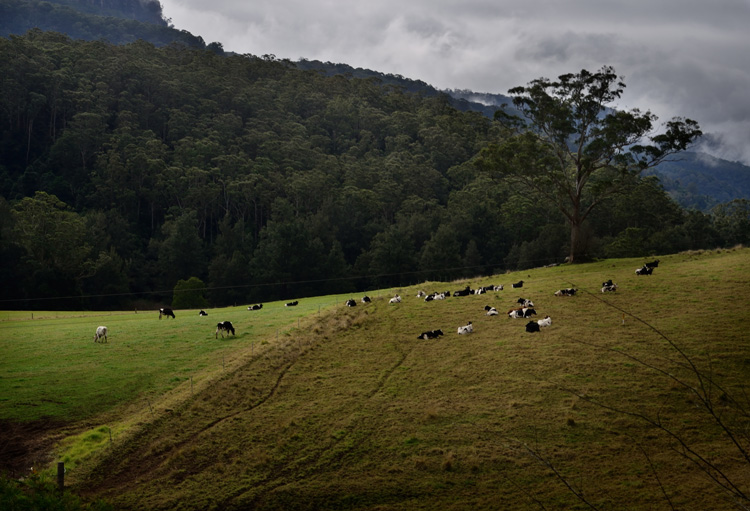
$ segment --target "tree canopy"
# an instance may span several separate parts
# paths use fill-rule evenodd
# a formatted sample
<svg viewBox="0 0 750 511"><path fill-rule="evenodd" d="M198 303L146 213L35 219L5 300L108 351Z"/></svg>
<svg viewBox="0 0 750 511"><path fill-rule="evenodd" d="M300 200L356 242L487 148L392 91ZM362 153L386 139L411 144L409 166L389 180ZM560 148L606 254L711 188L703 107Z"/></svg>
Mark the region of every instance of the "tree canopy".
<svg viewBox="0 0 750 511"><path fill-rule="evenodd" d="M629 111L617 110L614 103L622 96L625 86L612 67L606 66L594 73L582 69L579 73L561 75L556 82L543 77L509 91L514 104L524 118L497 115L511 131L511 135L485 149L483 163L486 169L494 170L523 184L532 192L557 207L567 220L571 232L569 260L575 262L590 256L586 240L582 232L583 225L593 210L614 194L619 193L644 170L657 165L672 155L684 150L702 134L697 123L689 119L675 118L667 122L660 133L650 136L657 116L635 109Z"/></svg>
<svg viewBox="0 0 750 511"><path fill-rule="evenodd" d="M5 307L42 308L56 297L55 307L145 307L170 304L176 283L195 277L206 284L205 298L214 306L300 297L309 294L364 291L376 287L472 276L563 261L570 248L561 235L566 221L554 202L537 201L506 169L539 167L536 180L561 159L539 135L512 131L478 113L457 111L445 96L421 96L371 78L362 79L302 70L273 56L229 55L177 45L160 47L141 41L122 46L77 40L52 32L34 31L0 41L0 251L7 268L18 268L0 291ZM715 229L714 216L687 212L673 204L656 181L641 179L633 170L617 193L596 204L603 217L590 217L586 232L593 256L633 253L622 241L637 232L642 255L711 246L738 239L732 228ZM619 168L613 163L590 174L588 187ZM26 212L44 210L53 228L47 235L43 221ZM741 208L721 216L722 222L734 222ZM482 157L494 166L475 165L478 154L489 147ZM628 165L636 171L642 163L635 157ZM518 146L521 150L500 157L506 149Z"/></svg>

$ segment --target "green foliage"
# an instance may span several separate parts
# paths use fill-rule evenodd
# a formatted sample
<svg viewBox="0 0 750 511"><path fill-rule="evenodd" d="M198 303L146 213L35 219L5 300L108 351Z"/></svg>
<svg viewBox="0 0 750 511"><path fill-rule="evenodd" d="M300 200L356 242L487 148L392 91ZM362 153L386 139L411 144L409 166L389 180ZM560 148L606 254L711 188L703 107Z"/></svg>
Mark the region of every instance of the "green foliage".
<svg viewBox="0 0 750 511"><path fill-rule="evenodd" d="M486 149L479 163L485 168L517 181L541 199L555 205L567 220L570 227L570 262L576 262L591 256L582 229L588 217L602 202L629 185L644 169L656 166L669 156L685 149L702 134L695 120L674 118L666 123L664 132L651 137L649 145L636 145L651 132L655 116L649 112L612 110L611 106L623 93L625 85L611 67L605 66L595 73L583 70L578 73L561 75L556 82L541 78L511 90L514 105L520 110L528 125L523 127L514 119L506 124L509 134L507 139Z"/></svg>
<svg viewBox="0 0 750 511"><path fill-rule="evenodd" d="M0 508L9 511L35 511L39 510L70 511L109 511L114 509L112 505L103 500L99 499L92 503L85 502L69 491L60 492L54 482L47 479L44 474L35 473L23 480L14 480L0 475Z"/></svg>
<svg viewBox="0 0 750 511"><path fill-rule="evenodd" d="M389 81L321 74L302 70L272 56L226 55L174 45L160 47L142 40L118 47L100 41L88 42L38 30L0 40L0 155L0 192L11 210L27 207L25 201L46 202L61 230L38 237L3 235L0 250L23 268L2 292L11 307L43 308L40 297L87 296L80 300L60 299L56 308L128 308L169 299L154 292L171 289L177 281L196 275L211 289L206 298L215 305L268 300L402 283L431 275L464 276L473 272L548 264L560 252L548 236L545 248L529 246L510 258L511 250L541 239L544 227L565 221L551 204L538 201L501 171L522 167L542 183L549 151L537 136L513 137L481 114L456 111L446 96L408 94ZM688 230L686 213L672 206L663 222L649 220L664 215L665 190L640 188L634 179L622 193L640 208L597 205L606 215L588 218L592 257L627 227L648 228L651 241L643 250L700 248L725 244L724 235L736 239L729 228L711 230L712 217L693 218ZM583 205L595 203L612 178L608 169L598 169L581 199ZM628 119L617 117L601 127L597 140L611 140ZM496 141L484 155L492 168L473 165L478 151ZM11 214L5 233L21 229ZM439 254L441 242L451 247Z"/></svg>
<svg viewBox="0 0 750 511"><path fill-rule="evenodd" d="M175 286L172 303L174 309L200 309L208 307L208 303L205 297L206 287L205 283L197 277L191 277L186 280L179 280Z"/></svg>

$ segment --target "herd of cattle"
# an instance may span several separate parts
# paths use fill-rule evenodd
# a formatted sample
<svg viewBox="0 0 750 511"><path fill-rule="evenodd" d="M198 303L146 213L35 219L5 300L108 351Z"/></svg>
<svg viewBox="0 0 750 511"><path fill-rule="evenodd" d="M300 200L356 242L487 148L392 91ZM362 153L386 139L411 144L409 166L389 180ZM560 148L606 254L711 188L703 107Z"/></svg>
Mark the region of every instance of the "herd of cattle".
<svg viewBox="0 0 750 511"><path fill-rule="evenodd" d="M453 292L447 291L428 294L423 291L419 291L416 296L427 302L435 300L443 300L451 296L456 297L483 294L504 289L504 285L491 285L472 289L468 286ZM516 305L507 311L508 317L514 319L530 319L538 314L532 301L524 298L519 298ZM551 326L552 320L549 315L542 319L529 321L525 327L527 333L540 332L542 328ZM225 333L235 335L235 329L231 321L224 321L217 323L215 337L221 334L223 339ZM651 275L659 263L659 259L646 263L641 267L635 270L635 275ZM94 335L94 342L108 342L107 336L108 330L107 326L98 326ZM445 334L440 329L422 332L417 339L435 339ZM617 284L610 279L602 283L601 293L617 291ZM575 296L578 290L573 288L558 289L554 294L556 297ZM457 327L457 334L468 334L473 332L473 326L471 320L465 325ZM170 308L162 307L159 311L159 318L168 317L175 319L174 311ZM500 314L495 307L487 305L484 309L487 316L494 316ZM402 302L401 296L397 294L389 300L389 304L397 304ZM263 308L263 304L256 304L246 307L250 311L256 311ZM353 307L358 304L354 299L350 299L345 302L346 307ZM514 289L523 287L524 280L511 284ZM360 299L363 304L371 303L370 297L365 296ZM295 301L286 303L285 307L297 306L299 302ZM199 316L208 316L207 312L200 310Z"/></svg>

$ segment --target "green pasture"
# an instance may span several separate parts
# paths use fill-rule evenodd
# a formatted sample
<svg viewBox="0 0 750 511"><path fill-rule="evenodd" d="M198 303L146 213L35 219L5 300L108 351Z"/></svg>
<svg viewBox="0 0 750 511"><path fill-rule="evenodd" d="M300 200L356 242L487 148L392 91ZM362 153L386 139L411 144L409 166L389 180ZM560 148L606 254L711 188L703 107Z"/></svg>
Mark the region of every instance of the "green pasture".
<svg viewBox="0 0 750 511"><path fill-rule="evenodd" d="M708 394L713 409L747 446L750 347L745 330L750 314L750 249L738 249L662 256L653 276L634 275L644 259L621 259L480 277L459 282L433 282L375 293L373 303L347 309L344 296L304 299L295 310L276 303L250 313L245 307L210 311L206 319L191 311L177 311L177 319L159 320L156 312L87 317L82 313L57 318L8 320L0 324L3 350L13 362L2 361L2 396L13 396L0 403L4 416L31 419L50 414L73 421L85 418L85 426L59 444L58 457L70 466L69 483L86 496L107 498L119 509L455 509L731 509L738 501L686 456L671 432L748 493L748 465L699 399ZM504 314L519 297L533 299L539 317L552 316L552 326L536 334L525 333L525 320L512 320ZM503 283L504 291L424 303L415 293L459 289ZM237 326L236 338L214 339L215 323L226 318ZM108 345L93 344L95 325L106 324L112 333ZM48 402L48 386L66 391L65 406ZM420 332L440 328L446 335L436 340L416 339ZM555 297L553 292L566 286L580 289L576 297ZM610 278L620 286L616 293L600 293L601 283ZM472 320L472 335L458 336L455 328ZM483 306L494 305L502 314L486 317ZM16 398L15 387L28 382L27 394ZM403 296L400 304L387 304L394 292ZM521 290L509 287L519 279L525 282Z"/></svg>
<svg viewBox="0 0 750 511"><path fill-rule="evenodd" d="M182 383L195 384L222 370L238 355L275 341L277 336L298 327L300 319L316 315L343 303L349 295L304 298L297 307L285 307L283 302L268 303L259 311L248 311L246 306L207 310L208 316L200 317L197 310L177 310L175 319L167 317L158 320L158 311L102 312L0 311L0 418L21 421L40 419L80 420L141 398L146 399L158 396ZM215 339L216 322L232 320L237 335ZM94 332L100 324L108 327L108 343L93 343Z"/></svg>

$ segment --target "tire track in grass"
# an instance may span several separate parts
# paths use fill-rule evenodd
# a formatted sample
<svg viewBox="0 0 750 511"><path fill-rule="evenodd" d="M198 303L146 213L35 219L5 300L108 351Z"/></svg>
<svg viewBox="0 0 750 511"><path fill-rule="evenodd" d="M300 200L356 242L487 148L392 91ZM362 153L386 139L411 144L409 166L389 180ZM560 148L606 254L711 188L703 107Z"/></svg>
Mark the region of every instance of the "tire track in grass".
<svg viewBox="0 0 750 511"><path fill-rule="evenodd" d="M357 409L351 412L349 423L344 429L347 434L334 437L325 445L305 458L304 465L309 467L297 480L305 477L304 474L314 470L325 456L337 451L338 459L342 458L354 448L354 445L335 451L348 437L361 421L368 420L364 417L356 418L357 413L374 397L383 390L391 376L400 368L414 349L403 350L397 342L392 345L398 354L398 359L384 371L373 388L365 396ZM257 494L248 502L242 502L242 506L252 508L266 495L278 488L290 484L289 476L299 471L298 463L293 460L286 463L280 463L268 471L270 475L264 479L255 483L252 488L243 488L229 494L219 504L217 509L225 509L229 506L238 498L254 490L258 490ZM389 319L389 324L396 321Z"/></svg>

